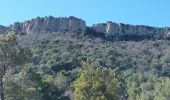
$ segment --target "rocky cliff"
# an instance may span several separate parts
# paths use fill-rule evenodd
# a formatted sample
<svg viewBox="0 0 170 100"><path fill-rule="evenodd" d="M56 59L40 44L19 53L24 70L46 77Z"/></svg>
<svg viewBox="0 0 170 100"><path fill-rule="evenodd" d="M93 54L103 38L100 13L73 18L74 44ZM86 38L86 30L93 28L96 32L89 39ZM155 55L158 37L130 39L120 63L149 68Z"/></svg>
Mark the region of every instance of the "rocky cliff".
<svg viewBox="0 0 170 100"><path fill-rule="evenodd" d="M108 21L110 22L105 23L95 24L92 26L92 29L96 31L96 32L103 33L108 37L113 36L143 36L158 37L164 37L169 36L170 32L170 28L160 28L152 27L141 25L133 25L118 23L120 24L112 22Z"/></svg>
<svg viewBox="0 0 170 100"><path fill-rule="evenodd" d="M70 16L72 17L66 18L68 17L63 17L57 18L50 16L51 17L46 17L42 18L38 17L34 19L27 21L26 21L22 23L17 22L10 26L11 30L16 32L19 33L24 33L28 35L32 34L36 34L37 32L37 34L41 33L50 32L67 31L74 32L85 32L86 28L86 24L85 21L82 20L78 18L74 17Z"/></svg>
<svg viewBox="0 0 170 100"><path fill-rule="evenodd" d="M10 26L10 29L18 33L23 33L27 35L36 34L38 34L50 32L58 32L63 31L72 32L76 32L87 33L88 35L92 34L91 35L103 37L107 39L109 38L110 39L116 38L118 37L124 39L125 37L138 39L138 38L142 37L142 39L149 38L163 38L170 37L170 28L160 28L147 26L141 25L133 25L118 23L116 23L109 21L105 23L101 23L92 25L92 26L87 28L86 26L86 22L83 20L72 16L70 17L61 17L57 18L50 16L51 17L46 17L40 18L42 17L37 17L37 18L20 23L18 22ZM5 27L1 26L0 25L0 29L2 29Z"/></svg>

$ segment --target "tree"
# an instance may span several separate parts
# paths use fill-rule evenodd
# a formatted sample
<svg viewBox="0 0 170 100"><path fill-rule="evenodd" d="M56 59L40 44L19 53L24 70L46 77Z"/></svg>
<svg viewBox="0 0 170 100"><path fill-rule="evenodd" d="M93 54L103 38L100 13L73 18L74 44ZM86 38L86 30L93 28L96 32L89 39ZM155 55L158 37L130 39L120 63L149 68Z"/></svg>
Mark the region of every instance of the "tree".
<svg viewBox="0 0 170 100"><path fill-rule="evenodd" d="M99 63L95 62L91 62L87 61L88 62L83 62L83 69L81 73L79 78L74 82L74 86L75 100L118 100L119 98L118 94L119 92L119 88L118 81L115 77L115 76L114 72L110 69L107 69L100 66Z"/></svg>
<svg viewBox="0 0 170 100"><path fill-rule="evenodd" d="M26 60L27 62L30 57L30 53L26 52L29 50L25 50L18 45L17 37L16 37L15 33L11 32L6 32L8 33L1 34L0 39L0 90L1 96L0 94L1 100L5 100L5 94L4 90L5 92L4 83L4 78L7 72L12 68L25 63ZM29 55L26 55L27 54Z"/></svg>
<svg viewBox="0 0 170 100"><path fill-rule="evenodd" d="M7 100L70 100L68 96L64 95L65 92L68 88L70 84L69 83L70 78L68 78L66 71L61 71L54 75L47 74L44 72L42 70L39 66L36 66L30 63L30 64L25 65L25 66L19 73L11 75L9 79L4 83L8 83L6 91L8 91ZM66 99L67 98L69 99Z"/></svg>

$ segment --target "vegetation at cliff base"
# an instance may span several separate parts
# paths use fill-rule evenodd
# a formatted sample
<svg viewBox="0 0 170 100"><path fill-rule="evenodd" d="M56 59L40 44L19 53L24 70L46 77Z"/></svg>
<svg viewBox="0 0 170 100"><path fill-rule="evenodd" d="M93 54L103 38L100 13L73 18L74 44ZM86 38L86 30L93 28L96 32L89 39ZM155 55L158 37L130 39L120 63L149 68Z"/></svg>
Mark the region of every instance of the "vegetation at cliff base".
<svg viewBox="0 0 170 100"><path fill-rule="evenodd" d="M25 36L20 35L10 32L6 32L0 35L0 83L1 81L0 96L1 100L169 100L170 96L170 48L170 40L153 40L131 41L109 41L99 38L87 35L68 32L58 32L42 34L41 36L36 36L30 40L24 40Z"/></svg>

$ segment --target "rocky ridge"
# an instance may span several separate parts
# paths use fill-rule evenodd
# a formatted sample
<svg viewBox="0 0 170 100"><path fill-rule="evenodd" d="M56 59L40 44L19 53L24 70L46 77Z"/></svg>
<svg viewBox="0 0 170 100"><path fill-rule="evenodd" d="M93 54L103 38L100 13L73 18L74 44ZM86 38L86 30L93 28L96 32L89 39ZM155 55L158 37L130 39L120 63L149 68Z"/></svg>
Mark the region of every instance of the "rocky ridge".
<svg viewBox="0 0 170 100"><path fill-rule="evenodd" d="M103 33L107 36L144 36L159 37L165 37L169 36L170 32L170 28L166 27L167 28L160 28L147 26L141 25L133 25L118 23L120 24L116 23L109 21L109 22L97 24L94 24L92 27L92 29L96 31L96 32Z"/></svg>
<svg viewBox="0 0 170 100"><path fill-rule="evenodd" d="M133 25L120 23L116 23L109 21L105 23L101 23L92 25L91 27L87 27L85 21L79 18L73 17L74 16L66 17L61 17L57 18L51 16L47 17L38 17L34 19L23 22L17 22L7 28L18 33L22 33L26 35L31 35L44 33L53 32L67 32L76 32L85 33L89 32L88 29L92 30L91 33L87 33L92 35L93 35L93 33L103 36L107 38L114 38L118 36L119 37L124 37L126 36L131 37L133 38L134 36L141 37L141 36L155 38L162 38L169 37L170 35L170 28L168 27L163 28L153 27L141 25ZM5 28L4 26L0 26L0 30L4 29Z"/></svg>
<svg viewBox="0 0 170 100"><path fill-rule="evenodd" d="M57 18L50 16L51 17L46 17L42 18L38 17L34 19L27 21L26 21L22 23L17 22L10 26L11 30L16 32L19 33L24 33L28 35L43 33L50 32L66 31L77 32L85 32L86 28L86 24L85 21L82 20L72 16L68 17L70 18L65 17L61 17Z"/></svg>

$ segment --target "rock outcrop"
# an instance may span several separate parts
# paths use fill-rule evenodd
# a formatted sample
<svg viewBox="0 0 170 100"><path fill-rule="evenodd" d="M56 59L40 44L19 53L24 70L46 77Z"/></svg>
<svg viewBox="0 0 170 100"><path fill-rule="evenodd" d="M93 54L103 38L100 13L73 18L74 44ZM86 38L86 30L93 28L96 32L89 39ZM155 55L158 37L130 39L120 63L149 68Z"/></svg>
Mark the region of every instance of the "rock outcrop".
<svg viewBox="0 0 170 100"><path fill-rule="evenodd" d="M119 23L121 24L110 22L110 21L106 23L94 24L92 27L92 29L96 31L96 32L103 33L108 37L115 36L146 36L150 37L148 36L153 37L165 37L169 35L170 35L170 28L158 28L152 27L141 25L133 25L125 24Z"/></svg>
<svg viewBox="0 0 170 100"><path fill-rule="evenodd" d="M38 17L34 19L27 21L26 21L22 23L17 22L10 26L11 30L16 32L19 33L24 33L28 35L32 34L36 34L48 32L55 32L62 31L79 32L83 32L81 33L85 32L86 28L86 24L85 21L78 18L72 16L68 18L67 17L63 17L57 18L50 16L51 17L46 17L42 18Z"/></svg>
<svg viewBox="0 0 170 100"><path fill-rule="evenodd" d="M147 39L154 38L159 39L166 38L166 37L170 38L170 28L160 28L147 26L141 25L132 25L128 24L116 23L109 21L105 23L94 24L94 25L90 27L86 27L86 22L83 20L72 16L70 17L61 17L57 18L50 16L51 17L46 17L40 18L42 17L37 17L37 18L20 23L18 22L11 25L9 29L18 33L22 33L28 35L38 34L52 32L61 32L65 31L70 32L78 32L85 33L88 35L92 35L95 37L101 37L105 39L110 39L112 40L116 38L120 38L124 39L125 37L128 41L129 38L134 39L140 39L138 38ZM4 28L3 26L0 26L0 30Z"/></svg>

